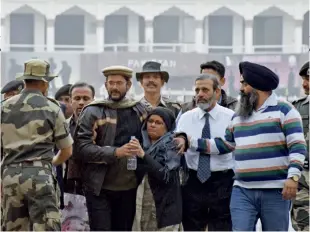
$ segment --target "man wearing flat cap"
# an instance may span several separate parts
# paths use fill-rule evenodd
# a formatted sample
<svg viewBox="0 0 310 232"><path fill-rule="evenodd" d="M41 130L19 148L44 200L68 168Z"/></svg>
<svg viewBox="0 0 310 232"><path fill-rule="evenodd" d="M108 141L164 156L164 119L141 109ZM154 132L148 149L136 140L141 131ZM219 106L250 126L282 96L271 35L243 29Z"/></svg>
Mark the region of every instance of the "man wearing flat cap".
<svg viewBox="0 0 310 232"><path fill-rule="evenodd" d="M24 87L24 82L22 81L14 80L9 82L2 88L1 93L2 94L4 94L4 100L8 99L8 98L16 95L20 93Z"/></svg>
<svg viewBox="0 0 310 232"><path fill-rule="evenodd" d="M295 230L300 231L309 231L309 61L304 64L300 70L299 75L303 81L302 85L304 92L306 96L292 102L292 103L301 115L303 125L303 129L306 142L308 146L308 150L305 161L304 169L303 169L301 177L299 181L299 190L293 204L292 215L292 223Z"/></svg>
<svg viewBox="0 0 310 232"><path fill-rule="evenodd" d="M264 231L288 231L289 225L289 215L291 200L296 196L298 184L307 151L300 115L296 109L288 102L278 100L273 90L277 89L279 82L279 77L268 68L255 63L241 62L239 66L241 77L241 98L237 106L236 112L226 130L226 136L212 139L190 138L190 148L209 155L219 155L234 152L235 178L231 199L230 208L233 227L232 231L252 231L259 217Z"/></svg>
<svg viewBox="0 0 310 232"><path fill-rule="evenodd" d="M66 161L71 155L73 141L70 135L68 127L63 114L57 102L46 97L49 84L56 76L49 72L49 65L45 60L33 59L24 63L24 72L16 78L25 82L25 89L19 94L10 98L3 102L1 110L1 124L2 134L1 138L2 150L2 185L4 217L3 224L6 230L13 230L56 231L61 231L59 207L59 196L55 179L53 165L59 165ZM54 156L54 148L55 144L59 150L58 154Z"/></svg>
<svg viewBox="0 0 310 232"><path fill-rule="evenodd" d="M84 107L80 115L75 132L74 139L74 148L73 157L81 162L83 167L81 175L83 185L86 199L90 226L90 230L95 231L101 231L105 230L114 231L131 231L136 209L136 193L138 185L141 180L138 180L134 170L128 170L127 165L127 159L137 155L131 149L130 141L132 136L142 142L141 128L149 109L142 103L125 97L131 86L132 69L122 66L112 66L103 69L103 73L106 78L105 84L108 94L108 99L93 102Z"/></svg>

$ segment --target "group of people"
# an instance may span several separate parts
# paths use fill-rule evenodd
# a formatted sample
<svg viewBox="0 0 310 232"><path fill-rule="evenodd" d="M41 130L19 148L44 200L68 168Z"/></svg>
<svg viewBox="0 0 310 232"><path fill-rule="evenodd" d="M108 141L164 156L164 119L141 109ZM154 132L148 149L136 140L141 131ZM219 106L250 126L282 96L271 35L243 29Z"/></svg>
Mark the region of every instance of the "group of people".
<svg viewBox="0 0 310 232"><path fill-rule="evenodd" d="M102 70L108 95L108 99L96 100L94 86L84 82L65 85L57 91L54 99L47 97L49 84L56 76L50 73L50 63L37 59L25 62L25 71L1 90L5 98L1 105L2 205L3 213L2 230L61 230L60 209L64 207L63 197L65 193L85 196L90 230L95 231L156 231L253 231L260 218L263 231L288 231L291 217L295 231L309 231L309 168L308 164L309 124L309 61L302 67L299 74L303 80L303 86L306 96L292 103L279 100L273 91L279 86L279 78L272 70L258 64L247 62L240 62L240 100L228 96L222 87L225 83L225 67L219 61L211 61L201 64L195 82L195 95L191 102L180 104L161 96L161 89L169 80L169 73L162 70L159 63L151 61L145 63L141 72L134 74L144 91L144 97L139 100L129 98L127 94L132 84L133 70L123 66L111 66Z"/></svg>

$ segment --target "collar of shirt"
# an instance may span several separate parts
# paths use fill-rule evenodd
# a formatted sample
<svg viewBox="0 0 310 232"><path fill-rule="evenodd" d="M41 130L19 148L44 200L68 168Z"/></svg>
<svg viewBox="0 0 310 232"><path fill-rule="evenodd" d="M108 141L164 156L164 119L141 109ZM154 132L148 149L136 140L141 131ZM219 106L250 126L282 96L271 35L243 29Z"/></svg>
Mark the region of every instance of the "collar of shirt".
<svg viewBox="0 0 310 232"><path fill-rule="evenodd" d="M214 119L218 118L217 117L218 112L219 114L219 106L217 103L214 108L208 112L210 116ZM203 110L199 108L199 119L202 119L204 116L206 112L206 111Z"/></svg>
<svg viewBox="0 0 310 232"><path fill-rule="evenodd" d="M274 92L265 100L264 104L256 111L260 111L265 109L270 106L276 106L277 104L278 103L276 94Z"/></svg>
<svg viewBox="0 0 310 232"><path fill-rule="evenodd" d="M160 101L158 103L158 107L160 104L163 105L165 107L167 107L165 102L162 96L160 96ZM151 104L145 99L147 98L143 97L142 100L145 104L146 103Z"/></svg>

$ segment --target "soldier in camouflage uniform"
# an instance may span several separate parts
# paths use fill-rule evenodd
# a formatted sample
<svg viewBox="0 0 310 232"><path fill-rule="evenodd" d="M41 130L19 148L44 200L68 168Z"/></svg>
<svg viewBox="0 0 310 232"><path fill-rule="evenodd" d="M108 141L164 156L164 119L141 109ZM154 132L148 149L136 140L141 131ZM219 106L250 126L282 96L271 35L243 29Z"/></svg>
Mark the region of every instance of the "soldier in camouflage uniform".
<svg viewBox="0 0 310 232"><path fill-rule="evenodd" d="M308 146L308 155L305 160L305 164L303 172L301 177L299 181L299 191L293 204L292 215L292 222L293 226L296 231L309 231L309 61L302 66L299 74L303 80L303 86L306 96L291 103L296 107L299 112L302 118L303 128L306 142Z"/></svg>
<svg viewBox="0 0 310 232"><path fill-rule="evenodd" d="M144 96L140 102L151 107L155 107L159 106L169 108L173 113L177 117L181 108L181 105L168 99L161 96L161 88L164 86L165 82L167 83L169 79L169 73L160 70L161 64L157 62L149 61L144 64L142 68L142 72L136 72L136 78L141 84L144 90ZM133 230L148 231L157 230L156 211L152 193L149 184L147 174L138 188L137 194L136 209L136 215Z"/></svg>
<svg viewBox="0 0 310 232"><path fill-rule="evenodd" d="M2 103L1 112L1 143L3 151L2 169L1 170L3 200L2 205L4 210L3 229L7 230L22 231L30 230L39 231L60 231L61 228L59 206L59 196L52 165L58 165L62 163L71 156L73 141L69 133L68 126L57 102L46 97L49 83L55 77L49 73L49 64L45 61L34 59L25 63L24 68L24 73L16 79L25 81L25 88L21 93L6 100ZM53 150L55 144L59 148L59 152L55 157Z"/></svg>

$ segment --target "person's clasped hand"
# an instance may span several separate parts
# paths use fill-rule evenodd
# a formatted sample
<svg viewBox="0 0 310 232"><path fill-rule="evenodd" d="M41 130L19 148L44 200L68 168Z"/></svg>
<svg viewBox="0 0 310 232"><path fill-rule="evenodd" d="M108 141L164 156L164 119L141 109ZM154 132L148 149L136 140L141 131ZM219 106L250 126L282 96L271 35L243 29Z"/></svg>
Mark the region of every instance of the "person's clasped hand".
<svg viewBox="0 0 310 232"><path fill-rule="evenodd" d="M138 157L143 158L145 154L143 149L140 144L139 139L138 141L135 137L135 139L133 139L128 143L129 145L130 151L131 149L132 154L136 154Z"/></svg>

